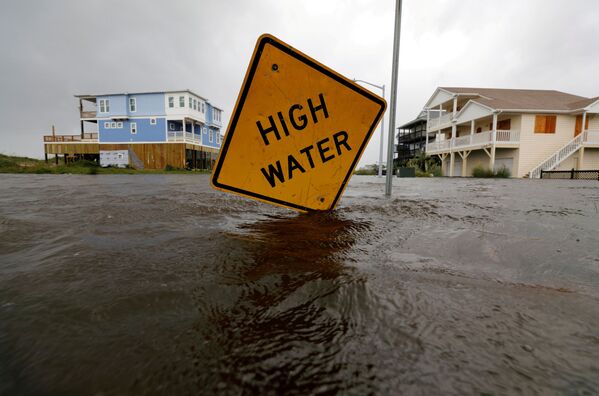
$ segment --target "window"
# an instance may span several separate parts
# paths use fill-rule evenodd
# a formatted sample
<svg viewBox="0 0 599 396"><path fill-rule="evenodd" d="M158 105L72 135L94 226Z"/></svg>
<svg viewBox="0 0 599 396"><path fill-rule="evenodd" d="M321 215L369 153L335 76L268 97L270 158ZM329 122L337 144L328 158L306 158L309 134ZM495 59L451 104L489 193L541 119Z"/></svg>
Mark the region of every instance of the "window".
<svg viewBox="0 0 599 396"><path fill-rule="evenodd" d="M115 127L119 128L122 128L123 126L123 122L117 122L117 126Z"/></svg>
<svg viewBox="0 0 599 396"><path fill-rule="evenodd" d="M111 124L111 128L115 129L116 127L117 129L117 124L116 122L112 122Z"/></svg>
<svg viewBox="0 0 599 396"><path fill-rule="evenodd" d="M220 144L221 138L220 133L217 132L216 135L216 143Z"/></svg>
<svg viewBox="0 0 599 396"><path fill-rule="evenodd" d="M190 109L193 108L193 100L190 96L188 99L189 99L189 107Z"/></svg>
<svg viewBox="0 0 599 396"><path fill-rule="evenodd" d="M105 122L104 124L104 128L107 129L111 128L110 127L110 122Z"/></svg>
<svg viewBox="0 0 599 396"><path fill-rule="evenodd" d="M168 99L168 104L169 108L174 108L174 98L173 96L169 96Z"/></svg>
<svg viewBox="0 0 599 396"><path fill-rule="evenodd" d="M542 133L549 134L554 134L556 129L556 115L546 115L548 116L540 115L535 116L535 127L534 132L538 134Z"/></svg>
<svg viewBox="0 0 599 396"><path fill-rule="evenodd" d="M202 101L201 106L201 112L204 113L205 111L204 104Z"/></svg>
<svg viewBox="0 0 599 396"><path fill-rule="evenodd" d="M193 109L196 110L197 110L197 101L195 98L193 101Z"/></svg>
<svg viewBox="0 0 599 396"><path fill-rule="evenodd" d="M179 107L185 107L185 97L183 96L179 96Z"/></svg>
<svg viewBox="0 0 599 396"><path fill-rule="evenodd" d="M109 100L105 99L103 99L99 101L100 113L104 113L109 112Z"/></svg>
<svg viewBox="0 0 599 396"><path fill-rule="evenodd" d="M505 119L507 120L498 121L497 125L497 129L500 130L511 130L511 119Z"/></svg>
<svg viewBox="0 0 599 396"><path fill-rule="evenodd" d="M136 98L129 98L129 111L132 112L136 112Z"/></svg>
<svg viewBox="0 0 599 396"><path fill-rule="evenodd" d="M213 134L213 130L210 130L209 133L209 142L211 142L212 143L214 139Z"/></svg>
<svg viewBox="0 0 599 396"><path fill-rule="evenodd" d="M136 122L131 122L130 125L130 133L132 134L136 134L137 132L137 127Z"/></svg>
<svg viewBox="0 0 599 396"><path fill-rule="evenodd" d="M169 130L171 131L175 131L175 124L173 123L169 123Z"/></svg>
<svg viewBox="0 0 599 396"><path fill-rule="evenodd" d="M150 124L152 125L156 125L157 121L156 122L156 118L150 118Z"/></svg>

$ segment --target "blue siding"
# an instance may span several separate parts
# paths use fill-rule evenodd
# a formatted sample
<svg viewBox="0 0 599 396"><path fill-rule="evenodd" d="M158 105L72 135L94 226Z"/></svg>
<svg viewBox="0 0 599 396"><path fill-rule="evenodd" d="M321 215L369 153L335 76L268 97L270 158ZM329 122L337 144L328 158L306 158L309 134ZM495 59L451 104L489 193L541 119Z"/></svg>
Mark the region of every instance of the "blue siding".
<svg viewBox="0 0 599 396"><path fill-rule="evenodd" d="M135 98L137 107L136 112L127 112L131 116L165 116L165 109L164 94L158 93L160 94L137 94L127 95L127 105L130 98ZM129 110L128 105L126 110Z"/></svg>
<svg viewBox="0 0 599 396"><path fill-rule="evenodd" d="M203 129L202 134L202 145L215 148L220 148L220 144L218 142L217 144L217 139L216 135L221 132L217 129L211 127L205 126L205 129ZM213 140L211 143L209 137L210 131L212 131Z"/></svg>
<svg viewBox="0 0 599 396"><path fill-rule="evenodd" d="M206 123L208 124L212 124L213 122L213 107L208 103L206 103L206 114L205 112L206 119Z"/></svg>
<svg viewBox="0 0 599 396"><path fill-rule="evenodd" d="M107 120L99 120L99 140L101 143L108 142L162 142L166 141L165 126L165 118L156 118L156 125L150 124L150 118L137 118L123 121L123 127L115 129L106 129L104 125ZM131 122L135 122L137 126L137 134L130 134L130 126Z"/></svg>
<svg viewBox="0 0 599 396"><path fill-rule="evenodd" d="M155 94L141 94L101 96L97 96L97 111L96 116L101 117L137 116L164 116L165 114L164 94L160 93ZM100 100L109 100L109 112L100 113ZM130 112L129 110L129 98L136 98L136 112Z"/></svg>

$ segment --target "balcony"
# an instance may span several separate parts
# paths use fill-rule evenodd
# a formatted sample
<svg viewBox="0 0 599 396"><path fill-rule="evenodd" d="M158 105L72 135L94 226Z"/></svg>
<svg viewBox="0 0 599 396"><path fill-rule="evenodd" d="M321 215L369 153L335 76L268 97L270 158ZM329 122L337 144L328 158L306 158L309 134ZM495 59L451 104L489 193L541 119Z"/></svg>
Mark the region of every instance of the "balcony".
<svg viewBox="0 0 599 396"><path fill-rule="evenodd" d="M429 119L427 125L427 130L430 131L450 126L453 117L453 113L450 112L445 114L440 117L434 118Z"/></svg>
<svg viewBox="0 0 599 396"><path fill-rule="evenodd" d="M75 135L45 135L43 138L45 143L67 142L68 143L72 142L79 143L98 143L98 133L84 133L83 136L81 134Z"/></svg>
<svg viewBox="0 0 599 396"><path fill-rule="evenodd" d="M177 142L194 144L201 145L201 134L194 134L189 132L177 131L169 131L167 137L167 142Z"/></svg>
<svg viewBox="0 0 599 396"><path fill-rule="evenodd" d="M456 150L471 149L479 149L493 145L493 131L487 131L480 133L472 134L451 139L432 142L427 145L426 151L428 155ZM497 130L495 142L496 146L507 146L518 145L520 132L516 130Z"/></svg>

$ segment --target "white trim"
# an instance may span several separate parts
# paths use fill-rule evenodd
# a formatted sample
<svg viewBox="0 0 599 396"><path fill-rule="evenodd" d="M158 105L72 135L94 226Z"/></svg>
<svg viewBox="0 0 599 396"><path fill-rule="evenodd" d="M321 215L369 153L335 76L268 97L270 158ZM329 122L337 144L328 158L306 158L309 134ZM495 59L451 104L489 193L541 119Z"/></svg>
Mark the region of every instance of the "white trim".
<svg viewBox="0 0 599 396"><path fill-rule="evenodd" d="M175 97L173 96L168 96L167 99L167 106L168 104L167 108L175 108L175 100L174 102ZM172 107L171 104L171 98L172 100Z"/></svg>
<svg viewBox="0 0 599 396"><path fill-rule="evenodd" d="M157 118L155 117L150 117L149 121L150 123L150 125L157 125Z"/></svg>
<svg viewBox="0 0 599 396"><path fill-rule="evenodd" d="M122 129L123 127L123 122L117 122L117 129Z"/></svg>
<svg viewBox="0 0 599 396"><path fill-rule="evenodd" d="M130 134L137 134L137 123L135 122L131 122L130 125Z"/></svg>
<svg viewBox="0 0 599 396"><path fill-rule="evenodd" d="M110 129L110 122L104 122L104 128L106 129Z"/></svg>

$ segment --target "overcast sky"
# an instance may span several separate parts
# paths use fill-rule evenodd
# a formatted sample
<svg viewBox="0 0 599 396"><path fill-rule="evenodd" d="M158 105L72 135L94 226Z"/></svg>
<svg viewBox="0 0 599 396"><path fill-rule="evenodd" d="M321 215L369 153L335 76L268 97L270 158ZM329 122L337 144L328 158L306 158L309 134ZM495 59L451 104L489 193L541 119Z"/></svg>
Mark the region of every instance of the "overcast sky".
<svg viewBox="0 0 599 396"><path fill-rule="evenodd" d="M1 0L0 7L0 152L42 158L43 152L42 138L54 123L59 134L75 134L79 132L77 102L72 95L87 93L191 89L225 110L225 125L232 110L257 38L261 33L271 33L349 78L356 78L387 85L390 92L394 12L395 0L267 0L123 1L89 0L57 1ZM587 97L599 95L599 0L404 0L399 73L397 122L401 123L414 118L437 86L555 89ZM372 138L360 164L378 161L379 133Z"/></svg>

